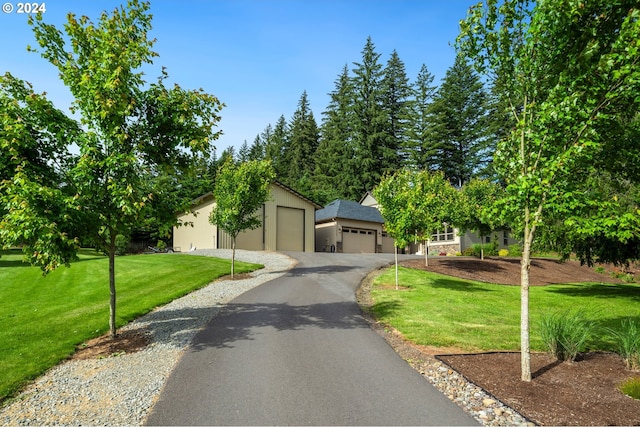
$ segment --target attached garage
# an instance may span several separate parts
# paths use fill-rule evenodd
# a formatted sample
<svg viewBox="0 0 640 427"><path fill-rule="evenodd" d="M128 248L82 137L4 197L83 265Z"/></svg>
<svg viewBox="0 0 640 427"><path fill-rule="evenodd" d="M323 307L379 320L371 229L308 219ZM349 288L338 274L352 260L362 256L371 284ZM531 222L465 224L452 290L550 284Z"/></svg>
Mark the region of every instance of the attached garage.
<svg viewBox="0 0 640 427"><path fill-rule="evenodd" d="M364 206L356 202L337 199L316 212L316 252L362 253L378 253L383 251L382 227L384 222L378 210L373 207Z"/></svg>
<svg viewBox="0 0 640 427"><path fill-rule="evenodd" d="M276 251L299 251L312 252L315 248L315 240L314 225L315 212L320 206L286 186L277 182L271 184L270 199L254 214L262 220L259 228L240 233L235 244L238 249ZM173 234L174 246L178 250L185 252L194 248L203 249L230 249L233 241L229 235L208 221L211 212L216 204L212 193L208 193L194 201L191 211L178 217L181 226L174 227Z"/></svg>
<svg viewBox="0 0 640 427"><path fill-rule="evenodd" d="M345 253L376 253L376 231L363 229L343 227L342 235L343 251Z"/></svg>

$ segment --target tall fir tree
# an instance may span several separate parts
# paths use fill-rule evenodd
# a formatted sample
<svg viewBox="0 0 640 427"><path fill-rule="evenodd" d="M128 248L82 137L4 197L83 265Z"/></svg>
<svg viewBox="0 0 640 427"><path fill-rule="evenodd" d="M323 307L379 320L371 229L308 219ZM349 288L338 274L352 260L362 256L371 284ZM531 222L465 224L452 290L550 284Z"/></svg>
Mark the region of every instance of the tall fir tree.
<svg viewBox="0 0 640 427"><path fill-rule="evenodd" d="M423 64L417 77L413 87L414 99L411 104L410 115L407 132L407 138L403 149L403 158L409 167L420 170L429 170L433 171L438 169L438 143L433 137L434 115L432 102L437 90L437 85L434 85L434 76L428 70L427 66Z"/></svg>
<svg viewBox="0 0 640 427"><path fill-rule="evenodd" d="M457 56L454 65L448 70L433 102L433 109L435 116L434 139L441 144L438 161L440 168L453 185L461 186L486 167L491 160L491 156L493 152L491 145L492 140L487 137L487 96L482 81L462 56Z"/></svg>
<svg viewBox="0 0 640 427"><path fill-rule="evenodd" d="M398 162L386 151L393 148L387 148L388 141L386 133L388 129L388 117L383 107L383 90L382 86L383 68L379 61L380 55L375 50L375 46L369 36L362 52L362 59L360 63L354 63L352 82L355 96L353 105L354 113L354 155L351 166L354 170L359 171L356 177L356 181L349 188L348 193L351 199L357 199L377 185L384 174L394 169Z"/></svg>
<svg viewBox="0 0 640 427"><path fill-rule="evenodd" d="M395 50L394 50L391 55L384 70L384 75L382 81L382 106L387 116L386 127L386 144L382 153L384 162L394 169L400 168L400 163L403 159L403 152L402 147L406 146L406 142L408 134L408 128L412 104L414 103L413 92L406 73L405 65Z"/></svg>
<svg viewBox="0 0 640 427"><path fill-rule="evenodd" d="M319 136L319 130L311 109L306 91L304 91L299 100L297 108L293 115L289 125L289 139L288 149L285 154L286 161L289 166L289 173L285 182L288 185L305 195L309 195L311 188L311 180L314 170L314 158L315 152L318 146Z"/></svg>
<svg viewBox="0 0 640 427"><path fill-rule="evenodd" d="M321 128L321 137L315 157L314 188L314 199L321 204L325 204L337 198L347 198L349 194L348 190L356 181L355 175L358 171L349 166L353 157L353 111L352 106L353 90L347 65L346 64L335 82L335 88L330 94L330 101L326 109L323 113L323 120Z"/></svg>
<svg viewBox="0 0 640 427"><path fill-rule="evenodd" d="M249 150L248 156L249 160L265 160L265 143L262 138L261 135L257 135L254 140Z"/></svg>
<svg viewBox="0 0 640 427"><path fill-rule="evenodd" d="M288 139L289 131L287 122L283 114L281 115L272 130L271 129L270 124L263 133L263 138L266 137L266 143L265 150L267 159L272 161L272 165L275 172L276 179L283 182L288 178L290 166L286 161L286 153L288 150Z"/></svg>
<svg viewBox="0 0 640 427"><path fill-rule="evenodd" d="M237 155L237 160L241 163L243 163L249 160L249 155L250 149L247 140L244 140L239 149Z"/></svg>

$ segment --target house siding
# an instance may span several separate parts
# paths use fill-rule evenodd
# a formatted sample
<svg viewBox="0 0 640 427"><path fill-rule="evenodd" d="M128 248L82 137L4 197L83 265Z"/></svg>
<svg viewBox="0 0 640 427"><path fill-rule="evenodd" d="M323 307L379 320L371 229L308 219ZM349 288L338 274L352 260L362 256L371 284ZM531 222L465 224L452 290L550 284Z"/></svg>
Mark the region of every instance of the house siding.
<svg viewBox="0 0 640 427"><path fill-rule="evenodd" d="M192 225L182 225L178 227L174 227L173 240L174 250L178 251L187 252L193 248L217 248L216 243L217 227L209 222L209 216L215 204L212 198L197 206L189 213L177 216L181 224L192 223Z"/></svg>

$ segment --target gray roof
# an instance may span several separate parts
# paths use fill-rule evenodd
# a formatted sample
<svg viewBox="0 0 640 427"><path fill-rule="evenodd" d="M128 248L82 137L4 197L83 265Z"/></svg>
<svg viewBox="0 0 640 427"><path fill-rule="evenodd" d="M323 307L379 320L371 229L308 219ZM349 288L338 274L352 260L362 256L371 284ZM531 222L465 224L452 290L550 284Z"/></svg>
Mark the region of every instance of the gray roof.
<svg viewBox="0 0 640 427"><path fill-rule="evenodd" d="M385 223L377 208L360 205L359 203L353 201L336 199L322 209L316 211L315 216L316 223L334 219L349 219L356 220L379 223Z"/></svg>

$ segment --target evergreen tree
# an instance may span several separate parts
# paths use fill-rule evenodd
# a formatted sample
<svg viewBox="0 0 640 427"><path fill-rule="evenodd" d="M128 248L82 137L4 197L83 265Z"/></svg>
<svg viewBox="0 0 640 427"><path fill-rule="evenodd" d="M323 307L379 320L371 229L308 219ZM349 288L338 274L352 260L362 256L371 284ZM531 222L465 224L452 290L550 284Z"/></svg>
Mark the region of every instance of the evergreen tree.
<svg viewBox="0 0 640 427"><path fill-rule="evenodd" d="M241 145L239 150L237 154L237 160L241 163L243 163L249 160L249 152L250 150L248 145L247 140L244 140L243 144Z"/></svg>
<svg viewBox="0 0 640 427"><path fill-rule="evenodd" d="M396 169L400 166L401 156L401 147L406 146L406 141L408 128L408 124L411 112L411 107L414 102L412 95L412 89L409 83L404 64L394 49L384 71L384 76L382 80L382 92L383 90L382 106L387 115L386 130L386 140L385 149L382 153L384 162L394 169Z"/></svg>
<svg viewBox="0 0 640 427"><path fill-rule="evenodd" d="M289 127L288 149L285 154L285 158L288 165L289 174L286 178L285 183L302 193L308 195L310 190L311 177L314 171L314 161L313 157L318 146L319 136L319 130L310 107L306 91L304 91L298 103L298 106L292 117Z"/></svg>
<svg viewBox="0 0 640 427"><path fill-rule="evenodd" d="M349 198L348 188L356 182L355 174L359 171L350 167L353 156L353 112L352 108L353 90L346 64L335 82L335 89L330 94L330 102L323 114L323 121L321 129L321 137L315 158L314 200L322 204L327 203L337 198Z"/></svg>
<svg viewBox="0 0 640 427"><path fill-rule="evenodd" d="M383 107L383 92L382 85L383 73L382 66L379 62L380 54L375 52L375 46L369 36L362 52L362 63L355 63L353 82L355 96L353 105L354 113L354 156L351 166L354 170L359 172L356 176L356 182L351 185L348 191L350 198L356 199L366 192L374 188L385 173L393 170L398 163L387 151L388 141L386 135L388 128L388 117Z"/></svg>
<svg viewBox="0 0 640 427"><path fill-rule="evenodd" d="M433 130L434 139L441 144L438 163L445 175L454 185L461 186L485 167L490 162L493 151L490 146L490 141L487 137L487 96L480 78L466 62L463 57L458 56L453 65L447 72L433 102L433 109L435 116L435 126Z"/></svg>
<svg viewBox="0 0 640 427"><path fill-rule="evenodd" d="M253 143L250 148L248 158L249 156L249 160L265 160L265 143L262 139L260 135L257 135Z"/></svg>
<svg viewBox="0 0 640 427"><path fill-rule="evenodd" d="M427 66L423 64L414 84L414 100L411 104L410 115L408 126L406 143L403 150L403 158L409 167L421 170L437 170L437 163L438 145L433 136L434 115L432 107L432 102L438 87L433 84L434 76L428 71Z"/></svg>
<svg viewBox="0 0 640 427"><path fill-rule="evenodd" d="M272 131L270 124L263 133L267 138L265 150L267 159L272 161L272 165L275 171L276 179L283 182L288 178L290 166L286 161L286 153L288 150L288 142L289 134L288 125L284 116L285 115L281 115Z"/></svg>

